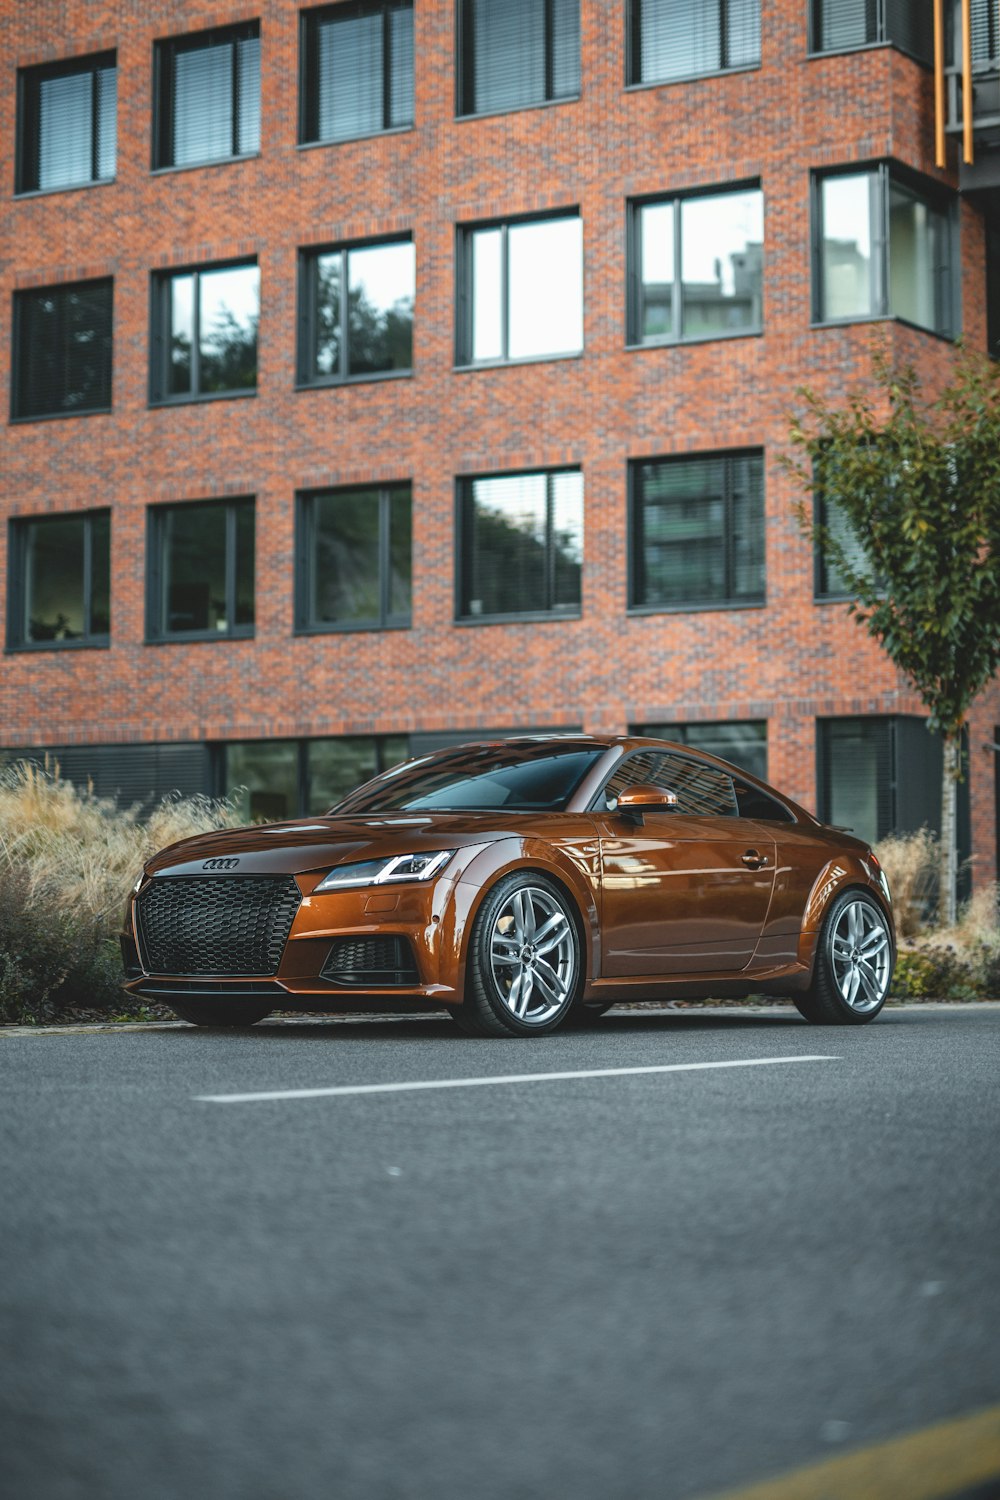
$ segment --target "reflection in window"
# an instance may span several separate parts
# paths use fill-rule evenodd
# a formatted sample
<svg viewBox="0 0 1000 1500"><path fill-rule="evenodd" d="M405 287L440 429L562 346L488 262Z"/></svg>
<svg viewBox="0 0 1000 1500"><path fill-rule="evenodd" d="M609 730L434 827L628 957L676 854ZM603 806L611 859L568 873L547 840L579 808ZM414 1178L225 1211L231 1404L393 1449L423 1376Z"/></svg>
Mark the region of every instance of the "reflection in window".
<svg viewBox="0 0 1000 1500"><path fill-rule="evenodd" d="M412 0L376 0L372 3L346 3L304 13L302 39L304 54L301 141L305 143L339 141L412 125L414 118L413 15Z"/></svg>
<svg viewBox="0 0 1000 1500"><path fill-rule="evenodd" d="M231 502L199 502L153 508L150 513L150 568L149 635L154 639L183 636L252 635L254 620L254 503L251 498Z"/></svg>
<svg viewBox="0 0 1000 1500"><path fill-rule="evenodd" d="M19 145L17 192L46 191L114 179L116 168L116 128L117 78L116 57L113 52L70 62L20 70Z"/></svg>
<svg viewBox="0 0 1000 1500"><path fill-rule="evenodd" d="M935 332L950 335L953 331L953 291L952 214L944 199L937 194L933 200L896 176L885 164L863 172L820 176L817 195L817 273L816 314L820 322L883 316L898 317Z"/></svg>
<svg viewBox="0 0 1000 1500"><path fill-rule="evenodd" d="M113 281L106 279L14 293L14 359L12 415L15 419L78 414L111 409Z"/></svg>
<svg viewBox="0 0 1000 1500"><path fill-rule="evenodd" d="M646 809L648 813L670 816L678 813L691 816L733 817L737 815L737 805L731 777L719 768L664 751L644 750L627 757L615 771L600 794L605 808L615 810L622 791L640 785L655 785L673 792L677 799L676 808Z"/></svg>
<svg viewBox="0 0 1000 1500"><path fill-rule="evenodd" d="M460 616L464 618L492 618L527 613L578 614L580 609L583 538L583 481L581 472L574 470L460 480Z"/></svg>
<svg viewBox="0 0 1000 1500"><path fill-rule="evenodd" d="M764 599L764 504L763 459L759 452L702 458L643 461L632 465L632 579L630 606L640 608L670 607L682 604L749 603Z"/></svg>
<svg viewBox="0 0 1000 1500"><path fill-rule="evenodd" d="M767 721L748 721L646 724L633 732L691 746L730 762L765 781L767 774Z"/></svg>
<svg viewBox="0 0 1000 1500"><path fill-rule="evenodd" d="M842 50L880 43L889 43L931 65L933 61L933 16L931 4L908 0L818 0L811 0L811 49L818 52ZM983 0L983 6L992 5L993 0Z"/></svg>
<svg viewBox="0 0 1000 1500"><path fill-rule="evenodd" d="M634 343L718 337L731 333L759 331L762 326L763 234L763 194L758 188L634 205L631 242L634 267L629 339Z"/></svg>
<svg viewBox="0 0 1000 1500"><path fill-rule="evenodd" d="M219 793L233 799L245 821L276 821L303 816L320 816L361 784L406 759L409 753L408 738L400 735L297 740L270 740L235 742L216 748L216 786Z"/></svg>
<svg viewBox="0 0 1000 1500"><path fill-rule="evenodd" d="M160 168L200 164L258 152L260 144L260 55L259 22L162 42L156 45L156 79L158 118L154 166Z"/></svg>
<svg viewBox="0 0 1000 1500"><path fill-rule="evenodd" d="M579 0L504 0L461 0L460 113L467 115L520 108L577 95L580 87Z"/></svg>
<svg viewBox="0 0 1000 1500"><path fill-rule="evenodd" d="M13 522L11 536L10 595L11 645L107 645L110 626L110 511L104 510L79 515L50 517Z"/></svg>
<svg viewBox="0 0 1000 1500"><path fill-rule="evenodd" d="M463 234L464 255L460 264L460 304L466 311L460 325L459 360L463 363L531 358L579 352L583 345L582 252L582 221L575 215L468 229Z"/></svg>
<svg viewBox="0 0 1000 1500"><path fill-rule="evenodd" d="M299 630L406 627L411 621L412 536L410 486L402 484L374 489L346 489L309 493L300 497L298 555L298 626Z"/></svg>
<svg viewBox="0 0 1000 1500"><path fill-rule="evenodd" d="M257 336L259 316L259 269L254 263L159 275L155 280L151 397L154 402L196 399L214 395L229 395L257 388Z"/></svg>
<svg viewBox="0 0 1000 1500"><path fill-rule="evenodd" d="M305 254L301 263L300 383L321 383L411 369L415 268L414 246L408 240Z"/></svg>
<svg viewBox="0 0 1000 1500"><path fill-rule="evenodd" d="M663 82L720 71L725 69L757 65L760 61L760 0L630 0L629 49L629 84Z"/></svg>

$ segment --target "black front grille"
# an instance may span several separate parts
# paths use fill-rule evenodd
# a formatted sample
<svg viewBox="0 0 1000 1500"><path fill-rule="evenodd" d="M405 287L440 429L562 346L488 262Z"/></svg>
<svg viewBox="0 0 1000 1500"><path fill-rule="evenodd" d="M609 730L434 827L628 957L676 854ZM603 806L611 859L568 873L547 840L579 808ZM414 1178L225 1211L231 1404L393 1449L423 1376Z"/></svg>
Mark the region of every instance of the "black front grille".
<svg viewBox="0 0 1000 1500"><path fill-rule="evenodd" d="M291 878L221 877L154 877L138 899L138 928L147 970L155 974L198 975L270 975L276 971L301 897L297 885Z"/></svg>
<svg viewBox="0 0 1000 1500"><path fill-rule="evenodd" d="M321 976L342 985L358 987L384 987L416 985L419 981L410 945L404 937L391 935L356 938L339 938L335 940L321 972Z"/></svg>

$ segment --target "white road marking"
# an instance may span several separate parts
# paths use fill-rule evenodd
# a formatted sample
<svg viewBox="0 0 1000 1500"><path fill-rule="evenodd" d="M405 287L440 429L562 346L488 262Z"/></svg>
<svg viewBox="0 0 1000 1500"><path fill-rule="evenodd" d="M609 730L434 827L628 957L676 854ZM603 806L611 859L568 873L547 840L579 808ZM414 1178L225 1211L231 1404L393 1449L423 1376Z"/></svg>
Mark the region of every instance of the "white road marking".
<svg viewBox="0 0 1000 1500"><path fill-rule="evenodd" d="M321 1088L193 1096L196 1101L226 1104L321 1098L329 1097L548 1082L579 1079L614 1077L841 1060L838 1056L802 1055L727 1061L706 1062L539 1073L340 1086Z"/></svg>

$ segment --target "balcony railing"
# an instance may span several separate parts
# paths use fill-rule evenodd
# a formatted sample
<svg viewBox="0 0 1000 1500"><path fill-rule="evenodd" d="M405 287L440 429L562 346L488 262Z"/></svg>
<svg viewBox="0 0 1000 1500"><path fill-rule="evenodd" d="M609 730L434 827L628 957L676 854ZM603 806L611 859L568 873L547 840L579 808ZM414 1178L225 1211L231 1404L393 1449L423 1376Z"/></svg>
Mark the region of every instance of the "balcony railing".
<svg viewBox="0 0 1000 1500"><path fill-rule="evenodd" d="M936 140L938 165L945 166L945 134L962 136L962 163L973 164L977 146L990 150L1000 145L1000 0L934 0L936 103Z"/></svg>

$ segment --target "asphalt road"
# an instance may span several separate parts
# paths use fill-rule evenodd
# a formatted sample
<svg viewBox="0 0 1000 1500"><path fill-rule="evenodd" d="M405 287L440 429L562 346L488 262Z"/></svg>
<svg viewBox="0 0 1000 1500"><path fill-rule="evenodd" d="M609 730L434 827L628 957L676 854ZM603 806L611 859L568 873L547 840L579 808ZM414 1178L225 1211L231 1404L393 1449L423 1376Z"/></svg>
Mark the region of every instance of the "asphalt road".
<svg viewBox="0 0 1000 1500"><path fill-rule="evenodd" d="M470 1041L441 1018L263 1026L244 1036L172 1027L65 1035L0 1035L2 1485L10 1500L514 1500L678 1500L753 1481L1000 1401L1000 1006L890 1010L865 1029L811 1028L794 1016L747 1012L613 1013L590 1032L532 1041ZM795 1062L219 1103L201 1097L774 1058Z"/></svg>

